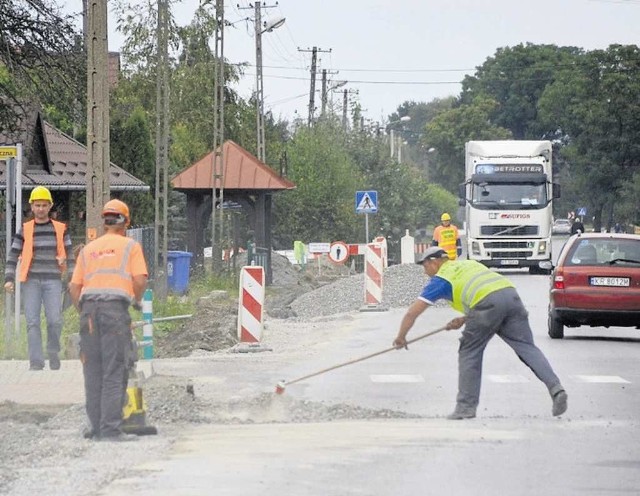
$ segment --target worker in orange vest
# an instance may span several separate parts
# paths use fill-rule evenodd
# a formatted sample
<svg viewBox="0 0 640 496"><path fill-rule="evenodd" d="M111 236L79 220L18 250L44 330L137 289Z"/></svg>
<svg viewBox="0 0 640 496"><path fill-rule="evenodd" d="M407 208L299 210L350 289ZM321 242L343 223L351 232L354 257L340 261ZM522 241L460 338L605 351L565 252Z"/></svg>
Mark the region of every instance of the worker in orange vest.
<svg viewBox="0 0 640 496"><path fill-rule="evenodd" d="M457 227L451 224L451 216L447 213L443 213L441 217L441 224L434 229L433 235L432 246L437 246L445 250L450 260L455 260L462 252L461 244Z"/></svg>
<svg viewBox="0 0 640 496"><path fill-rule="evenodd" d="M45 365L43 350L41 323L41 310L44 305L47 328L47 349L50 369L55 370L60 369L60 338L63 324L62 307L62 277L66 270L73 264L71 239L65 224L52 219L50 215L53 204L51 192L46 187L38 186L31 191L29 201L33 218L23 224L21 229L17 230L7 254L5 270L5 291L14 292L16 279L21 283L27 330L27 335L30 370L36 371L43 370Z"/></svg>
<svg viewBox="0 0 640 496"><path fill-rule="evenodd" d="M128 360L130 355L132 338L129 306L133 304L139 307L147 284L148 272L141 245L125 235L130 222L129 206L119 200L111 200L104 205L102 212L105 234L86 245L79 254L69 288L72 301L80 313L80 357L82 362L85 383L86 409L91 426L83 435L87 438L106 440L130 440L121 430L128 375Z"/></svg>

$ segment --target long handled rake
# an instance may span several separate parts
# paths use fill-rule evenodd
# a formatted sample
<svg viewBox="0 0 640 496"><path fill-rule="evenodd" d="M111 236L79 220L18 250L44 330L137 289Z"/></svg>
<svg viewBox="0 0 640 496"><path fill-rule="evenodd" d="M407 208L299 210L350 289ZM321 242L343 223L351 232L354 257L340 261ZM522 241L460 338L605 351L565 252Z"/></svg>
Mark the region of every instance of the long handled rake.
<svg viewBox="0 0 640 496"><path fill-rule="evenodd" d="M355 359L326 368L321 370L298 378L290 381L280 381L276 386L275 394L283 394L285 390L286 386L311 378L342 367L369 359L397 349L396 347L391 347L356 359ZM407 345L418 341L446 330L445 326L440 328L423 334L407 341Z"/></svg>

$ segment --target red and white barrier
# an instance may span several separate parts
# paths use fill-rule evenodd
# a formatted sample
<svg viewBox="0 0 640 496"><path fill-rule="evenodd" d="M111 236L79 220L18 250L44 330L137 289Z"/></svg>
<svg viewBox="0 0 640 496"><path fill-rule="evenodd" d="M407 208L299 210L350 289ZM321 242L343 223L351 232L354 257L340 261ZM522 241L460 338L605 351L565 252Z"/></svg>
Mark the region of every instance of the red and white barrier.
<svg viewBox="0 0 640 496"><path fill-rule="evenodd" d="M415 243L414 248L414 252L417 254L421 254L423 253L431 246L430 243Z"/></svg>
<svg viewBox="0 0 640 496"><path fill-rule="evenodd" d="M238 338L241 343L259 343L261 339L264 326L263 317L265 289L265 275L263 266L246 266L241 268L240 277L240 289L238 315Z"/></svg>
<svg viewBox="0 0 640 496"><path fill-rule="evenodd" d="M360 309L363 311L386 310L386 308L382 308L383 274L384 267L383 260L383 247L376 243L371 243L366 246L365 255L364 286L364 300L365 306Z"/></svg>

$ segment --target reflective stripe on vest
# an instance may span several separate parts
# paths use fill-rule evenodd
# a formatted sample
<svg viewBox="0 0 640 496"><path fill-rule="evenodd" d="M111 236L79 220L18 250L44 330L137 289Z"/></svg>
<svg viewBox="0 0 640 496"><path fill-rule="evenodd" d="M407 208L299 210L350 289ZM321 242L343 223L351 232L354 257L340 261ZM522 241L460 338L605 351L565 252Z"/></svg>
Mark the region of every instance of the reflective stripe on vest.
<svg viewBox="0 0 640 496"><path fill-rule="evenodd" d="M23 224L23 239L24 239L22 251L20 258L20 270L19 279L22 283L26 281L33 258L35 220L31 220ZM56 244L57 256L66 261L67 258L64 243L65 224L51 219L50 220L53 226L56 238ZM66 265L59 265L61 273L66 269Z"/></svg>
<svg viewBox="0 0 640 496"><path fill-rule="evenodd" d="M98 296L94 299L107 299L122 298L128 301L132 301L134 297L132 275L126 270L128 265L131 252L137 241L130 238L122 237L127 243L123 246L121 245L114 248L114 259L119 256L119 262L109 267L92 267L93 263L92 257L88 257L88 252L87 248L92 248L92 244L88 245L82 251L82 262L85 270L81 298L82 299L88 296Z"/></svg>
<svg viewBox="0 0 640 496"><path fill-rule="evenodd" d="M456 227L451 225L447 227L440 225L435 230L434 239L438 242L438 246L447 252L449 259L453 260L457 258L457 250L456 244L458 236Z"/></svg>
<svg viewBox="0 0 640 496"><path fill-rule="evenodd" d="M437 275L448 281L452 286L453 299L452 304L453 308L466 314L480 301L490 294L501 289L512 287L516 287L507 278L497 273L490 270L483 265L473 260L462 260L464 261L447 262L442 265Z"/></svg>

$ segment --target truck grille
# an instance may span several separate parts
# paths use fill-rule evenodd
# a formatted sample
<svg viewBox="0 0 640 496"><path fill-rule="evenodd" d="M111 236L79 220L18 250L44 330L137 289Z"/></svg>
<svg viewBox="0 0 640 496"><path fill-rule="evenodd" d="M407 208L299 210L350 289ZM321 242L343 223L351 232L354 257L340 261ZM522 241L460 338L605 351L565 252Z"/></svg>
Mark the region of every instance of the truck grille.
<svg viewBox="0 0 640 496"><path fill-rule="evenodd" d="M539 233L539 229L537 225L521 226L504 226L490 225L488 226L481 226L480 234L484 236L492 236L499 235L496 233L501 233L500 236L537 236Z"/></svg>
<svg viewBox="0 0 640 496"><path fill-rule="evenodd" d="M530 249L529 242L527 241L497 241L493 242L483 242L484 247L488 250L503 249Z"/></svg>
<svg viewBox="0 0 640 496"><path fill-rule="evenodd" d="M492 259L527 259L533 256L533 251L491 251L490 254Z"/></svg>

